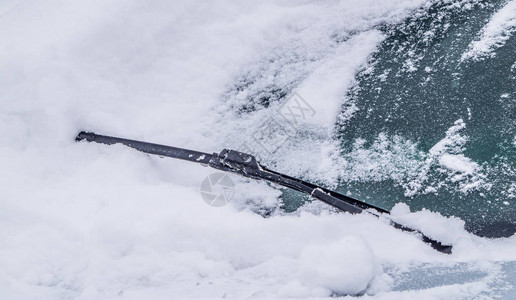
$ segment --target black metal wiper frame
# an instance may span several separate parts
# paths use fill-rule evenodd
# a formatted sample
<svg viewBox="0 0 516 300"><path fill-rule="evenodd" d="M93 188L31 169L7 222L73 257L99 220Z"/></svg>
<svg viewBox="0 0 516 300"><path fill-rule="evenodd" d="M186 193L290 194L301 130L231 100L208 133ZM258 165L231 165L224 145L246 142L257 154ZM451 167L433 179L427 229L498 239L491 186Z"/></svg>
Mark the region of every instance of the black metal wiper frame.
<svg viewBox="0 0 516 300"><path fill-rule="evenodd" d="M145 153L174 158L185 160L209 166L216 169L237 174L246 177L259 180L263 180L289 188L309 195L343 211L355 214L364 212L379 217L388 215L389 211L316 185L296 178L273 171L259 164L252 155L233 150L224 149L219 153L210 154L186 149L150 143L115 137L100 135L90 132L81 132L76 136L76 141L87 140L85 141L94 142L111 145L119 143ZM436 250L445 253L450 254L452 249L452 245L444 245L440 242L430 238L419 231L400 224L388 218L390 225L401 230L418 234L422 240Z"/></svg>

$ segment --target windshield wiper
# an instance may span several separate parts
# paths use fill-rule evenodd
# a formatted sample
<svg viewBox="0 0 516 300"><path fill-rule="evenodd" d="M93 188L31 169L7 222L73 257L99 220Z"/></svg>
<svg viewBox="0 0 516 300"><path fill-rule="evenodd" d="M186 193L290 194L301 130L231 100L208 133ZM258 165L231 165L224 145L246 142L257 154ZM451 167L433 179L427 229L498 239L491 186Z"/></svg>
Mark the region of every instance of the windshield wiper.
<svg viewBox="0 0 516 300"><path fill-rule="evenodd" d="M391 226L404 231L419 234L423 242L428 244L434 249L440 252L450 254L452 249L452 245L444 245L439 241L429 238L418 230L407 227L394 221L388 217L389 211L381 208L299 179L273 171L259 164L252 155L233 150L224 149L219 153L210 154L186 149L150 143L115 137L100 135L90 132L81 132L76 136L76 141L83 140L105 144L122 144L145 153L174 158L185 160L209 166L216 169L237 174L246 177L258 180L263 180L289 188L309 195L343 211L355 214L364 212L375 216L388 218Z"/></svg>

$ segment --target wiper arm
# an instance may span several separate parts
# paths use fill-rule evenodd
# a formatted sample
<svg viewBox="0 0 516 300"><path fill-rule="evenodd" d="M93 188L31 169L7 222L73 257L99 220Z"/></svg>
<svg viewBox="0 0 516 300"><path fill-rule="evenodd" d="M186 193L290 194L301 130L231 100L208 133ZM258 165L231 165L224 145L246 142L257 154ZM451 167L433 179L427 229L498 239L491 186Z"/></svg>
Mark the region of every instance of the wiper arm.
<svg viewBox="0 0 516 300"><path fill-rule="evenodd" d="M355 214L364 212L378 217L388 215L389 211L367 203L290 176L273 171L259 164L252 155L233 150L224 149L219 153L210 154L186 149L126 139L101 135L89 132L81 132L76 136L76 141L83 140L111 145L119 143L146 153L180 159L202 164L207 165L216 169L237 174L246 177L259 180L263 180L289 188L309 195L343 211ZM413 232L419 234L423 241L439 252L450 254L452 249L452 245L444 245L439 241L429 238L418 230L407 227L394 221L389 218L390 225L398 229L408 232Z"/></svg>

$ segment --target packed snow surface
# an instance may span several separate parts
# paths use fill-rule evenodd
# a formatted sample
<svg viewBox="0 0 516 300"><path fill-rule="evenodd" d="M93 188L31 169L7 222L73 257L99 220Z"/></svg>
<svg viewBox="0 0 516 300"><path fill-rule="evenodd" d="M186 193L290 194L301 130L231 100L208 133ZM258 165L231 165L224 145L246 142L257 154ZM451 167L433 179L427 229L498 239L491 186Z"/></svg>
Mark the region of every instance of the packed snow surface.
<svg viewBox="0 0 516 300"><path fill-rule="evenodd" d="M292 174L311 167L310 177L331 178L325 171L333 162L333 143L327 139L340 108L341 97L383 37L375 26L398 22L424 3L420 0L388 1L200 1L24 1L5 1L0 6L0 183L0 299L127 299L328 297L339 295L359 295L377 299L467 299L496 295L512 288L506 271L516 259L516 237L488 240L466 233L463 221L428 211L412 212L401 203L393 211L393 218L454 246L453 255L439 254L415 236L395 229L377 217L332 212L326 206L312 203L292 215L274 210L268 219L250 210L254 205L272 209L279 204L279 192L265 184L232 177L236 184L233 202L219 209L202 202L198 185L214 170L190 163L153 157L119 145L109 146L73 141L78 131L84 130L188 148L211 153L225 147L238 148L249 137L245 130L256 130L278 107L274 105L243 117L230 110L247 98L227 88L250 65L259 66L266 76L254 80L256 91L271 83L295 87L317 113L317 118L305 123L306 139L320 141L315 145L307 143L287 150L294 155L278 157L277 165ZM463 281L439 281L435 284L401 286L406 275L432 273L432 269L451 276L458 270ZM459 153L439 152L439 163L460 175L469 174L475 165ZM285 57L271 58L276 53L291 54L297 65ZM277 73L283 62L291 68L289 73Z"/></svg>

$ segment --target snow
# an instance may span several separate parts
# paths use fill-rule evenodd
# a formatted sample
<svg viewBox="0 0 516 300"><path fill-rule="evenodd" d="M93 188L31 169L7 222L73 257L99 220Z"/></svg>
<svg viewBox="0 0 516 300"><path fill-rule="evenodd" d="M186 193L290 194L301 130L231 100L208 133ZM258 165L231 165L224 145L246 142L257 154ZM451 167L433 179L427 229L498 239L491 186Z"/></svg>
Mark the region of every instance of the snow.
<svg viewBox="0 0 516 300"><path fill-rule="evenodd" d="M405 208L395 217L422 230L432 236L455 243L453 255L440 254L410 234L401 232L369 215L335 214L324 208L315 213L314 204L292 215L274 214L266 219L250 210L277 207L279 192L265 184L231 177L237 183L232 204L217 209L204 203L199 192L200 182L215 170L186 162L153 157L119 145L110 146L74 141L75 135L82 130L211 152L221 150L225 146L238 147L248 135L271 111L266 109L242 118L232 116L221 96L240 71L266 57L270 50L311 49L315 62L296 65L293 72L305 99L316 102L319 120L306 126L316 143L278 149L278 165L293 174L309 168L322 180L339 175L327 170L334 160L334 144L324 139L343 99L339 96L352 84L353 76L382 38L374 26L400 20L424 1L301 1L183 1L156 1L150 4L139 1L10 1L0 7L0 131L0 299L127 299L328 297L335 294L365 294L365 298L472 298L491 288L490 283L501 278L500 264L516 260L516 237L493 240L479 238L464 231L461 221L427 211L411 213ZM443 265L482 261L487 275L475 281L425 289L393 290L393 276L426 264ZM314 42L313 36L327 37L337 29L360 32L338 46ZM272 73L284 66L264 67ZM402 271L389 273L387 267L394 266ZM320 156L305 155L320 150ZM344 50L350 57L340 57Z"/></svg>
<svg viewBox="0 0 516 300"><path fill-rule="evenodd" d="M516 0L511 0L495 13L487 24L483 28L479 37L470 44L467 52L462 55L462 61L470 60L481 60L487 57L493 57L495 54L495 50L505 45L506 42L516 30Z"/></svg>
<svg viewBox="0 0 516 300"><path fill-rule="evenodd" d="M291 165L296 165L299 169L289 169L290 173L298 174L317 180L323 178L330 183L337 178L346 181L379 181L392 180L405 190L405 195L409 197L419 193L436 193L442 188L452 185L458 185L461 192L465 194L475 190L481 190L490 188L490 184L486 179L485 170L476 162L464 154L469 138L465 133L466 123L463 119L457 119L443 134L443 138L434 145L427 151L421 151L416 142L397 135L389 135L385 133L380 133L371 145L366 145L365 140L359 138L355 140L349 153L341 154L338 142L334 143L329 142L321 143L319 148L326 158L317 157L318 161L316 165L310 161L303 160L300 156L304 155L309 156L309 151L314 148L310 145L296 144L296 154L284 159ZM436 171L441 179L435 180ZM324 170L320 170L319 166L324 166Z"/></svg>
<svg viewBox="0 0 516 300"><path fill-rule="evenodd" d="M439 159L439 163L449 169L458 172L467 174L471 174L478 168L478 164L472 161L468 158L463 155L459 155L443 154Z"/></svg>
<svg viewBox="0 0 516 300"><path fill-rule="evenodd" d="M316 112L316 117L307 119L306 123L315 123L326 128L332 128L335 121L340 110L341 101L339 99L349 87L341 82L352 82L354 74L349 72L349 70L356 70L367 61L368 55L375 50L376 46L384 39L380 31L372 30L353 37L336 50L332 56L321 63L313 72L299 87L298 92L306 99Z"/></svg>
<svg viewBox="0 0 516 300"><path fill-rule="evenodd" d="M300 256L300 277L302 282L309 286L326 288L329 296L332 292L342 295L356 295L364 292L369 284L377 275L382 273L381 267L377 262L372 250L366 241L359 237L355 236L346 236L339 240L322 245L307 245L303 250Z"/></svg>

